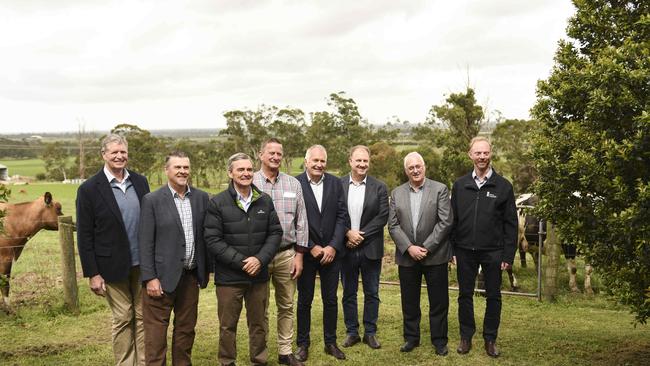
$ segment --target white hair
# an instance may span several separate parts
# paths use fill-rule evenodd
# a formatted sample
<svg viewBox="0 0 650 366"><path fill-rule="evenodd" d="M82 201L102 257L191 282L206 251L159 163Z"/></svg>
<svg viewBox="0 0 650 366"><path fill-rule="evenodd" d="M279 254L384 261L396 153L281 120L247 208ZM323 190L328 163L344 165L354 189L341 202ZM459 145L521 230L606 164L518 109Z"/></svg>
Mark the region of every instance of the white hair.
<svg viewBox="0 0 650 366"><path fill-rule="evenodd" d="M407 168L407 160L412 159L410 158L415 158L419 160L424 164L424 160L422 156L417 152L413 151L414 152L409 152L404 158L403 164L405 169Z"/></svg>
<svg viewBox="0 0 650 366"><path fill-rule="evenodd" d="M311 146L306 150L305 159L305 160L309 160L311 153L311 151L315 149L319 149L322 150L325 155L326 160L327 158L327 152L324 146L317 144Z"/></svg>

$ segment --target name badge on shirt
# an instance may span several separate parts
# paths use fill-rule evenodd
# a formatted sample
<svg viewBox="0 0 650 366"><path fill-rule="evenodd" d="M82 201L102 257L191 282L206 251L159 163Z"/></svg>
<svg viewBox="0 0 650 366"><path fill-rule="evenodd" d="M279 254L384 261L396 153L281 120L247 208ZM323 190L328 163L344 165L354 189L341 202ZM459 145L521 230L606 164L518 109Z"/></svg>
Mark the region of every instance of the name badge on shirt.
<svg viewBox="0 0 650 366"><path fill-rule="evenodd" d="M283 195L284 198L296 198L296 193L294 192L285 191Z"/></svg>

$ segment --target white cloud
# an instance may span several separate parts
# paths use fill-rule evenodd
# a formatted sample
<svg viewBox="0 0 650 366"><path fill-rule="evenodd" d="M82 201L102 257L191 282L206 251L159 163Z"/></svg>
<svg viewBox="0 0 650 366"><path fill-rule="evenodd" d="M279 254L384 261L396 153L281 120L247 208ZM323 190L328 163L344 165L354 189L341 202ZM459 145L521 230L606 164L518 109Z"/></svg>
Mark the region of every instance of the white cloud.
<svg viewBox="0 0 650 366"><path fill-rule="evenodd" d="M126 119L145 128L215 127L223 123L220 113L231 108L254 108L260 104L292 105L306 111L323 110L328 93L344 90L358 102L361 111L370 121L383 122L394 115L416 122L423 120L432 104L443 102L445 93L462 90L468 73L480 99L509 117L525 118L534 101L535 81L548 75L557 40L563 37L566 20L573 10L568 1L407 1L382 0L342 1L56 1L17 1L0 7L0 119L13 122L5 131L75 130L79 116L87 121L89 129L107 129Z"/></svg>

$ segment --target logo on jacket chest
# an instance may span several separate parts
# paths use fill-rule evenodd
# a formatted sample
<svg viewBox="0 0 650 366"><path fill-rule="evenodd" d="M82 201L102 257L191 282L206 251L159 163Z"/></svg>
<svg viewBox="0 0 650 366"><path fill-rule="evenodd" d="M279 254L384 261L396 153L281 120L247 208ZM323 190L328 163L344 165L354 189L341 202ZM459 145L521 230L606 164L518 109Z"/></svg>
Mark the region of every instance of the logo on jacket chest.
<svg viewBox="0 0 650 366"><path fill-rule="evenodd" d="M491 198L497 198L497 195L494 194L489 191L486 192L486 197Z"/></svg>

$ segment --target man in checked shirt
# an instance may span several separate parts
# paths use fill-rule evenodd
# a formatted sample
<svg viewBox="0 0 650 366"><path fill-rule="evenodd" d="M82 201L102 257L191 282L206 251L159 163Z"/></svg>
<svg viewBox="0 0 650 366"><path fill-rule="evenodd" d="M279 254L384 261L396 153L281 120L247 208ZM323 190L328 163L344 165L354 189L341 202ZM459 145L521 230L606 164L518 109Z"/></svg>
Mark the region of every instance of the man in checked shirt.
<svg viewBox="0 0 650 366"><path fill-rule="evenodd" d="M205 288L207 284L209 267L203 235L203 224L209 198L207 193L190 186L188 180L190 176L190 160L184 152L174 151L167 156L165 166L168 184L155 191L144 196L142 202L139 234L141 278L146 288L142 293L145 348L145 360L147 365L166 365L167 343L167 332L172 308L174 312L174 325L172 341L172 365L191 365L191 353L195 335L199 294L199 288Z"/></svg>
<svg viewBox="0 0 650 366"><path fill-rule="evenodd" d="M303 253L308 251L308 226L307 219L301 186L297 179L280 171L283 155L283 148L279 139L271 138L262 143L259 155L261 163L261 169L254 174L253 184L261 190L271 196L284 232L279 250L269 265L269 272L275 291L275 297L277 309L278 355L278 364L291 365L304 365L297 360L292 352L293 325L294 313L293 301L296 287L296 280L301 274L303 267ZM266 315L268 323L268 309L266 309Z"/></svg>

